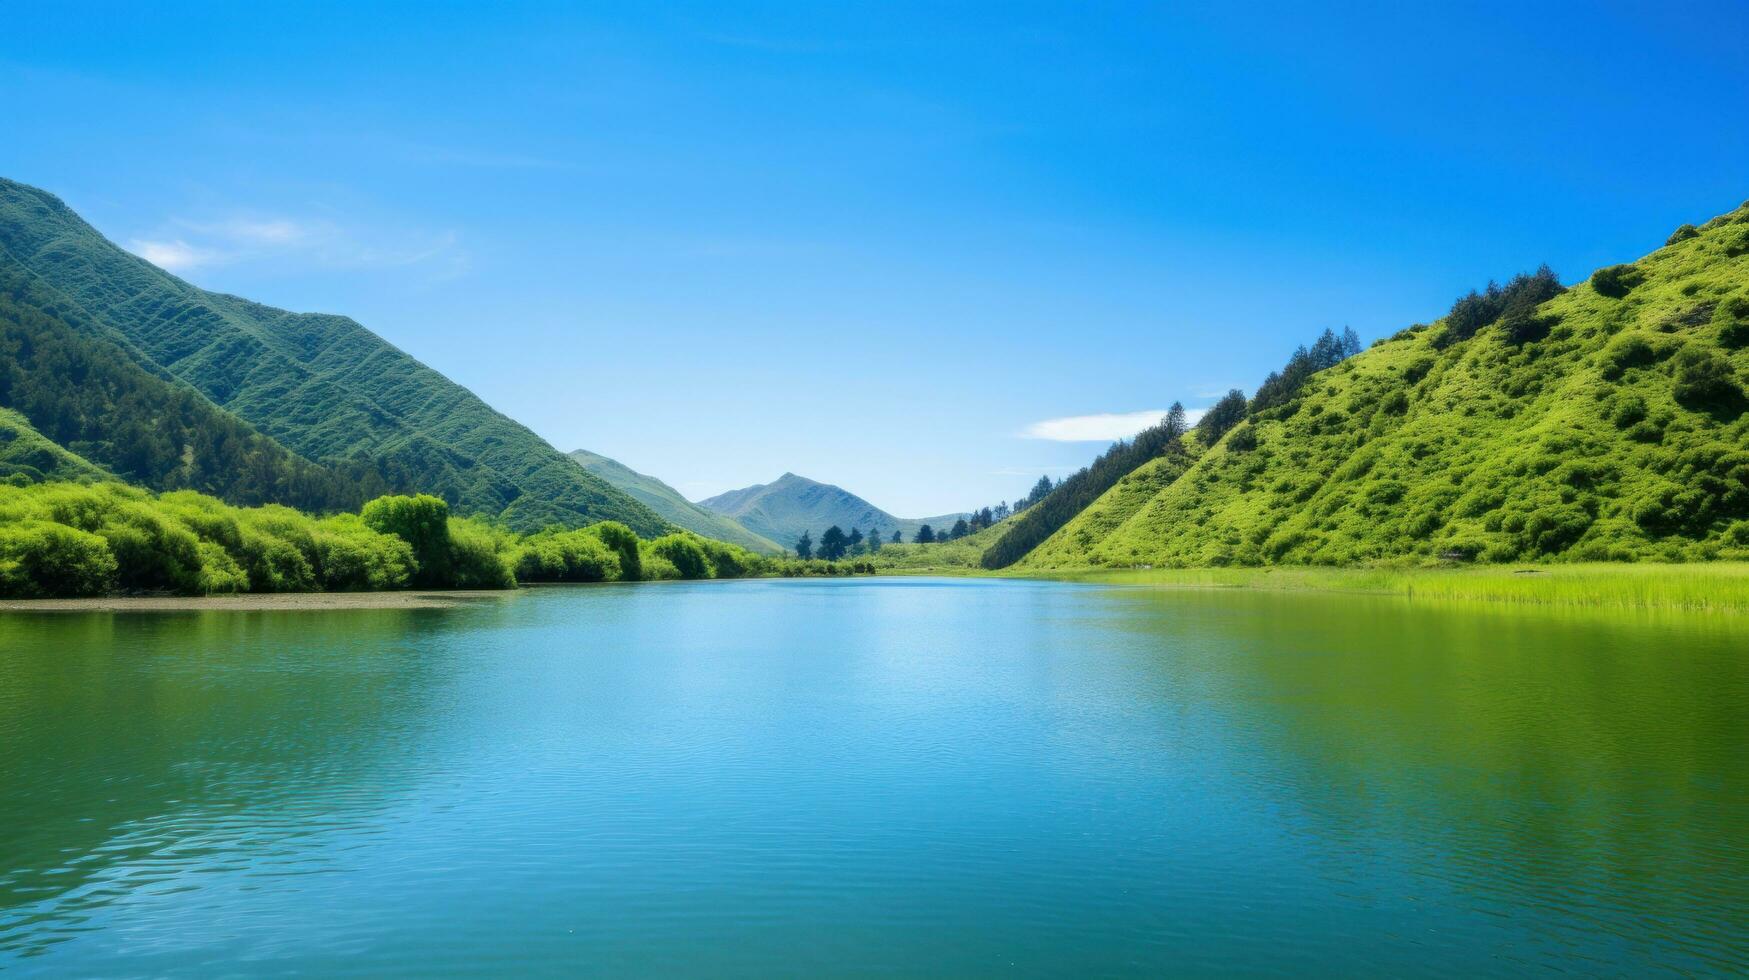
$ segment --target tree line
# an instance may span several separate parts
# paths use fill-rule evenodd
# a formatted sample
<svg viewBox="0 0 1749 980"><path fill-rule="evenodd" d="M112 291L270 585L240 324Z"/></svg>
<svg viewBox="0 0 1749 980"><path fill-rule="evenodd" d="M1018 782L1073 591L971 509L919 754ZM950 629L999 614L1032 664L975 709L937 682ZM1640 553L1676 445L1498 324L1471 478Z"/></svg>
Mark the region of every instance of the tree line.
<svg viewBox="0 0 1749 980"><path fill-rule="evenodd" d="M190 490L156 494L119 483L48 482L23 484L0 482L0 598L95 596L115 592L195 594L246 592L368 591L413 588L501 589L531 582L586 582L849 574L874 571L868 564L776 559L683 531L643 540L624 524L608 520L580 529L551 529L524 536L480 519L454 517L444 500L428 495L379 497L364 504L359 512L316 517L279 505L242 508Z"/></svg>

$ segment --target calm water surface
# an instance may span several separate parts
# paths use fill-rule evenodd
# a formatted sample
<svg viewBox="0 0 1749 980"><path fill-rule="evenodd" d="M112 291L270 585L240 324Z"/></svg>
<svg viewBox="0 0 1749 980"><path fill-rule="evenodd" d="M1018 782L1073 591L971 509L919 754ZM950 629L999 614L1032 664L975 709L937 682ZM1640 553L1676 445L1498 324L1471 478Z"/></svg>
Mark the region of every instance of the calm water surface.
<svg viewBox="0 0 1749 980"><path fill-rule="evenodd" d="M879 580L550 588L452 610L0 616L0 971L24 975L276 973L926 974L1741 974L1749 970L1749 631L1741 619L1458 608L1352 597L1173 591L1030 582Z"/></svg>

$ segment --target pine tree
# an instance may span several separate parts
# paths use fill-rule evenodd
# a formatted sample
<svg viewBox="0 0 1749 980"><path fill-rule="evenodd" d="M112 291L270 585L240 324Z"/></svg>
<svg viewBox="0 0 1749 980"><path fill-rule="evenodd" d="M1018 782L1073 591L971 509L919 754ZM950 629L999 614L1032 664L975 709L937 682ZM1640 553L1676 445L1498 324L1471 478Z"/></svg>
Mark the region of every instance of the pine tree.
<svg viewBox="0 0 1749 980"><path fill-rule="evenodd" d="M934 543L936 539L933 531L930 525L924 523L917 532L914 539L916 544L927 544Z"/></svg>
<svg viewBox="0 0 1749 980"><path fill-rule="evenodd" d="M795 548L798 558L803 559L810 559L813 555L813 542L808 532L804 530L802 534L795 544Z"/></svg>
<svg viewBox="0 0 1749 980"><path fill-rule="evenodd" d="M818 546L818 556L831 562L843 558L847 550L849 539L839 526L833 525L822 533Z"/></svg>

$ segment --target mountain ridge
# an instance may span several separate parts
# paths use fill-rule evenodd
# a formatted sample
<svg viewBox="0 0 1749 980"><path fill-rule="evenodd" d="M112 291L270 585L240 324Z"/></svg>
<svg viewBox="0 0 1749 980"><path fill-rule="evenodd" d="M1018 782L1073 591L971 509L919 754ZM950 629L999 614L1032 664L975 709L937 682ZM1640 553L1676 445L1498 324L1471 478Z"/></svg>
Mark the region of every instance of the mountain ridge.
<svg viewBox="0 0 1749 980"><path fill-rule="evenodd" d="M346 316L291 312L230 295L200 289L119 248L47 191L0 178L0 260L67 297L105 338L125 348L141 366L181 382L306 460L342 467L374 469L389 488L437 493L463 512L494 516L519 529L616 519L649 536L666 532L668 523L642 504L583 469L525 427L485 404L477 396Z"/></svg>
<svg viewBox="0 0 1749 980"><path fill-rule="evenodd" d="M898 518L840 487L787 472L774 481L728 491L694 502L700 507L730 517L749 530L791 548L805 530L817 540L821 532L834 524L847 532L855 527L866 533L875 528L888 537L897 529L909 541L925 523L939 530L968 514L962 513L915 519Z"/></svg>

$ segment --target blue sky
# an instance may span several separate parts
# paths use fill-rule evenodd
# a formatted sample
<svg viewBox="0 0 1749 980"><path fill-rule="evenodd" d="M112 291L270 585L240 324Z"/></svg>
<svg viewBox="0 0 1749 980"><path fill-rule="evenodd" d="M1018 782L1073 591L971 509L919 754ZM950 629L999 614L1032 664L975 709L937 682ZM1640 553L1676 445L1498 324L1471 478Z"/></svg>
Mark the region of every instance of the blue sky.
<svg viewBox="0 0 1749 980"><path fill-rule="evenodd" d="M200 284L290 308L347 313L565 449L587 447L664 478L695 498L793 471L848 487L901 516L922 516L1017 497L1044 471L1059 476L1088 461L1123 421L1180 400L1195 409L1235 384L1248 390L1319 329L1352 325L1366 341L1440 314L1460 291L1547 260L1569 281L1655 248L1678 222L1702 220L1749 198L1749 9L1741 5L1309 5L675 4L578 10L567 4L15 5L0 36L0 174L54 190L109 236Z"/></svg>

